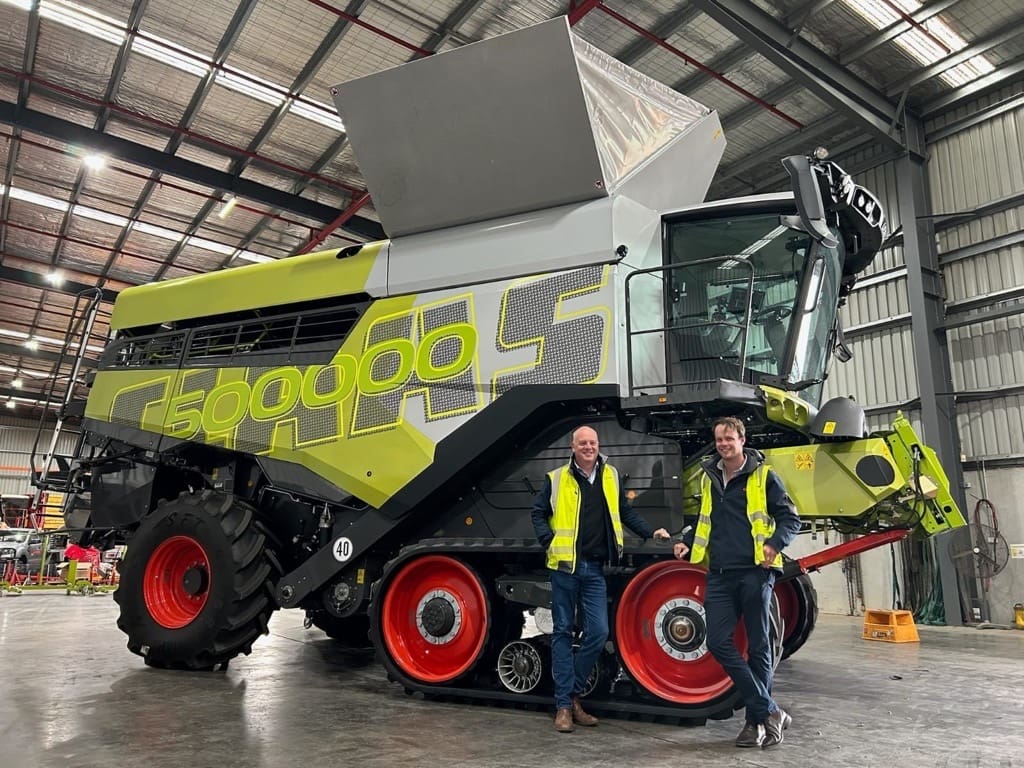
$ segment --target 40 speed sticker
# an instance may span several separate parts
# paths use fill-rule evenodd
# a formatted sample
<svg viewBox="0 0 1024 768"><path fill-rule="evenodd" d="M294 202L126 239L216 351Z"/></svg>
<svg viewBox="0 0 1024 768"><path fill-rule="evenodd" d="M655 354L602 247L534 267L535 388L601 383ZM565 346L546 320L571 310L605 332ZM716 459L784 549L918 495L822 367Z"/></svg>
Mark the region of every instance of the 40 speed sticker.
<svg viewBox="0 0 1024 768"><path fill-rule="evenodd" d="M336 560L340 562L346 562L352 555L354 547L350 539L346 537L340 537L334 541L333 548L333 555Z"/></svg>

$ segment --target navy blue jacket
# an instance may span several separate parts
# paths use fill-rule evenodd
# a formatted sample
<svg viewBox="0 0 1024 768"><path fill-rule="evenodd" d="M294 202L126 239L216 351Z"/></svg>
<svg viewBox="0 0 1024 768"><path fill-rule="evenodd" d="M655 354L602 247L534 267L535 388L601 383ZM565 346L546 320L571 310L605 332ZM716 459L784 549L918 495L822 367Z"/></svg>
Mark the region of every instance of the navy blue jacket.
<svg viewBox="0 0 1024 768"><path fill-rule="evenodd" d="M750 523L747 513L746 484L749 475L766 460L763 454L753 449L745 448L746 461L738 473L725 486L722 472L717 465L721 457L716 453L704 459L701 469L710 477L712 489L712 523L708 551L710 559L709 566L716 569L750 568L754 565L753 555L754 547ZM766 482L767 512L775 520L775 531L765 542L779 553L791 543L801 526L795 505L777 474L769 469ZM692 549L695 529L690 529L682 540Z"/></svg>
<svg viewBox="0 0 1024 768"><path fill-rule="evenodd" d="M536 536L540 544L547 548L554 536L549 520L553 514L550 498L552 489L552 485L549 475L545 474L544 484L533 505L531 516ZM640 514L631 508L620 477L619 511L621 522L634 533L645 539L652 538L654 530ZM617 563L618 557L610 515L605 515L606 537L609 552L607 562L613 565ZM588 482L586 478L581 478L578 469L573 465L572 476L579 482ZM604 464L604 457L599 457L597 467L598 474L595 483L599 482L601 470Z"/></svg>

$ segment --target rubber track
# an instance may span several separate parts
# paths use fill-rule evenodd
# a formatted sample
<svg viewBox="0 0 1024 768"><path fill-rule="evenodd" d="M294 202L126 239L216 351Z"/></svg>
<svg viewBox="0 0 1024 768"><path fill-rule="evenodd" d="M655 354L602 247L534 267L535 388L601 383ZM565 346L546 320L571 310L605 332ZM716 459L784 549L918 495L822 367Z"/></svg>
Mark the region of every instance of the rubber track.
<svg viewBox="0 0 1024 768"><path fill-rule="evenodd" d="M543 550L534 540L516 539L432 539L403 548L397 556L386 564L379 579L372 584L370 597L371 635L379 661L386 654L376 623L374 607L381 596L380 591L393 572L411 558L427 554L444 554L471 558L481 555L494 562L500 562L499 555L530 554L542 555ZM683 725L701 725L708 719L727 719L732 716L735 697L708 707L679 707L644 693L627 697L599 696L592 695L586 699L587 710L603 715L629 719L654 720ZM407 693L419 692L427 699L541 710L551 710L552 698L550 694L517 694L500 687L475 687L460 680L448 685L425 685L402 674L394 664L387 677L403 686ZM628 687L640 691L638 684L630 680ZM485 653L481 659L490 659ZM472 558L467 563L473 565Z"/></svg>

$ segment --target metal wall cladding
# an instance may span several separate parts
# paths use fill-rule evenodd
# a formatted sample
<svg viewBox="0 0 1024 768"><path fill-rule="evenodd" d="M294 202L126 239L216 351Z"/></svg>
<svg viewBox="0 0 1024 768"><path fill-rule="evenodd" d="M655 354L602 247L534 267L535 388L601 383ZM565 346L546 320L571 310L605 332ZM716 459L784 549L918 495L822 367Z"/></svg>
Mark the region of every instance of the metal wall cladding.
<svg viewBox="0 0 1024 768"><path fill-rule="evenodd" d="M1018 458L1024 453L1021 437L1024 433L1024 395L1014 395L1003 397L996 397L974 402L957 404L957 423L961 439L961 451L965 456L991 458L1009 457Z"/></svg>
<svg viewBox="0 0 1024 768"><path fill-rule="evenodd" d="M950 262L943 266L947 302L986 296L1024 285L1024 242L996 248L987 252ZM984 239L988 240L1019 232L1024 226L1008 231L1001 231L1013 225L1006 216L997 217L1002 220L996 223L997 216L988 216L989 231L995 233ZM960 232L950 232L946 240L960 239ZM1020 213L1024 216L1024 207L1004 213Z"/></svg>
<svg viewBox="0 0 1024 768"><path fill-rule="evenodd" d="M30 481L30 457L37 432L38 423L32 420L5 417L0 422L0 494L24 495L33 493ZM70 455L74 451L75 437L72 433L63 434L57 445L57 454ZM40 451L44 452L48 448L52 433L52 425L45 428L40 438Z"/></svg>
<svg viewBox="0 0 1024 768"><path fill-rule="evenodd" d="M1017 386L1024 381L1024 315L1015 315L1004 318L980 322L948 330L948 340L954 387L959 392ZM1016 435L1019 450L1024 453L1024 431Z"/></svg>
<svg viewBox="0 0 1024 768"><path fill-rule="evenodd" d="M885 405L894 408L918 396L918 387L914 373L916 369L910 326L903 326L893 329L884 329L859 335L847 340L847 345L853 353L853 359L845 364L834 362L824 388L824 397L851 396L866 407Z"/></svg>
<svg viewBox="0 0 1024 768"><path fill-rule="evenodd" d="M877 283L855 288L848 298L846 304L840 311L840 317L844 328L851 328L871 322L903 315L910 311L909 299L906 284L906 278L902 276Z"/></svg>
<svg viewBox="0 0 1024 768"><path fill-rule="evenodd" d="M1017 204L948 228L940 226L937 238L940 254L949 254L974 245L979 252L943 265L947 302L982 299L976 318L970 325L950 329L947 335L954 388L959 392L982 391L988 396L957 405L957 420L963 453L970 458L1024 456L1024 398L1015 391L1024 383L1024 314L991 320L984 319L986 303L993 305L1024 288L1024 244L1012 242L1024 228L1024 204ZM933 210L938 213L956 213L1014 198L1024 190L1024 109L1011 110L928 145L931 160L929 172ZM1005 388L1011 390L1004 396L998 391Z"/></svg>

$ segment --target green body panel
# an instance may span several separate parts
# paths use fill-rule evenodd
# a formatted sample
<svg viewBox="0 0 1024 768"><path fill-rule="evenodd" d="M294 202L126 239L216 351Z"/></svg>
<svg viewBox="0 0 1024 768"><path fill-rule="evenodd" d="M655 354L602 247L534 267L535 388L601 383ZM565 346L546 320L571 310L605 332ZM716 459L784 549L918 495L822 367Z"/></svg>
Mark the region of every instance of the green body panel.
<svg viewBox="0 0 1024 768"><path fill-rule="evenodd" d="M919 515L919 525L929 535L948 528L958 527L968 524L951 495L949 480L934 451L919 439L910 422L899 411L886 438L892 456L900 469L908 476L913 476L915 460L914 455L915 448L919 449L918 470L921 476L932 481L935 487L934 496L930 503L917 497L922 489L916 483L912 484L913 504Z"/></svg>
<svg viewBox="0 0 1024 768"><path fill-rule="evenodd" d="M109 326L115 330L153 325L185 319L320 299L362 292L385 241L365 245L357 254L338 259L336 249L266 263L256 264L129 288L119 294Z"/></svg>
<svg viewBox="0 0 1024 768"><path fill-rule="evenodd" d="M906 478L891 461L885 441L880 438L868 438L862 440L771 449L765 451L767 461L783 481L801 516L839 518L856 517L906 486ZM866 456L884 457L892 467L895 477L890 484L883 486L869 486L859 479L856 472L857 463Z"/></svg>
<svg viewBox="0 0 1024 768"><path fill-rule="evenodd" d="M797 394L762 384L760 388L764 394L766 406L766 415L769 421L804 432L809 428L812 417L809 404L797 396Z"/></svg>

